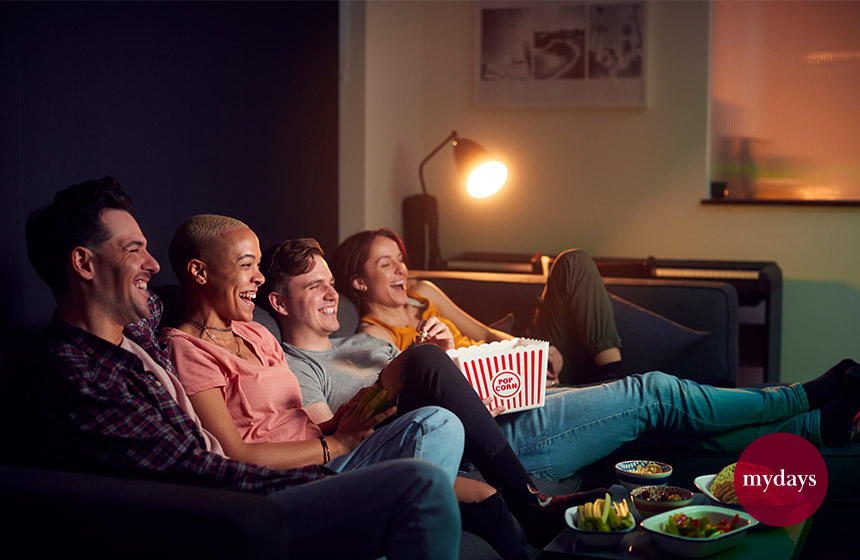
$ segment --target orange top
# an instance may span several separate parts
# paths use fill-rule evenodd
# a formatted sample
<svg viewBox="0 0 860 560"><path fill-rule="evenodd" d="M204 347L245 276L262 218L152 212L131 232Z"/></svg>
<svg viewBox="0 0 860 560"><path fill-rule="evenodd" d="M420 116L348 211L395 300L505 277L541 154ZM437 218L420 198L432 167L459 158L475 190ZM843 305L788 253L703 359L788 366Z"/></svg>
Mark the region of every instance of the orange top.
<svg viewBox="0 0 860 560"><path fill-rule="evenodd" d="M423 307L422 320L435 316L446 325L453 336L455 348L460 348L484 343L481 341L476 341L462 334L452 322L440 316L436 307L427 299L408 289L407 294L411 300L415 300L415 304L410 300L410 305ZM360 322L379 326L387 330L393 338L395 346L402 351L412 343L418 336L417 328L413 326L394 326L368 315L361 317Z"/></svg>

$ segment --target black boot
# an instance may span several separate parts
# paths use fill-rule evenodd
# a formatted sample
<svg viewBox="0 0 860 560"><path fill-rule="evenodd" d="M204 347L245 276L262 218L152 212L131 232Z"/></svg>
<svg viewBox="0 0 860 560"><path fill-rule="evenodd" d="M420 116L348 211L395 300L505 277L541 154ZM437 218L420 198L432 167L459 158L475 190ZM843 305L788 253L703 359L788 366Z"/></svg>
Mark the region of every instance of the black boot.
<svg viewBox="0 0 860 560"><path fill-rule="evenodd" d="M463 530L474 534L484 539L504 560L526 560L528 556L524 549L519 530L512 516L500 494L496 493L483 501L479 502L459 503Z"/></svg>
<svg viewBox="0 0 860 560"><path fill-rule="evenodd" d="M845 379L845 374L848 369L852 367L860 367L855 361L848 359L844 359L817 378L802 384L807 396L810 410L821 408L844 393L849 388Z"/></svg>
<svg viewBox="0 0 860 560"><path fill-rule="evenodd" d="M569 508L584 504L605 497L607 490L604 488L551 497L538 492L530 485L529 490L533 501L522 507L517 508L517 518L531 545L537 548L542 548L559 535L566 525L564 518L565 511Z"/></svg>
<svg viewBox="0 0 860 560"><path fill-rule="evenodd" d="M820 411L820 420L822 442L825 446L834 447L846 445L857 439L860 426L857 421L858 413L860 409L860 367L849 366L842 375L845 388L840 395L822 407Z"/></svg>

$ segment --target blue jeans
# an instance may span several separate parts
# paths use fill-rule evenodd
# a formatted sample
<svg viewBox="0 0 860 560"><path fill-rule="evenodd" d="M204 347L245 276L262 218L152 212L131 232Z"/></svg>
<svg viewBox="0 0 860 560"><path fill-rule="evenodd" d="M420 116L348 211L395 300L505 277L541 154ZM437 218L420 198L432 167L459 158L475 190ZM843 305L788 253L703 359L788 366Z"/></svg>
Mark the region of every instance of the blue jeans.
<svg viewBox="0 0 860 560"><path fill-rule="evenodd" d="M287 511L290 548L288 556L292 558L345 558L368 559L385 557L390 560L405 559L454 559L458 557L461 528L458 504L447 474L434 465L417 459L394 459L283 490L268 496L284 505Z"/></svg>
<svg viewBox="0 0 860 560"><path fill-rule="evenodd" d="M820 416L817 410L809 412L805 391L799 384L761 389L726 389L702 385L659 372L649 372L610 383L585 387L565 387L548 390L544 407L497 417L500 427L527 471L543 478L557 480L565 478L648 432L659 442L677 444L701 450L737 452L761 435L778 431L798 434L820 447Z"/></svg>
<svg viewBox="0 0 860 560"><path fill-rule="evenodd" d="M459 553L460 521L459 510L453 490L453 483L463 453L464 433L462 424L454 414L442 408L427 406L404 413L389 424L376 430L349 453L333 458L326 466L341 474L269 495L287 506L291 527L299 528L290 538L296 557L403 558L456 558Z"/></svg>
<svg viewBox="0 0 860 560"><path fill-rule="evenodd" d="M326 466L339 473L351 471L384 461L405 457L423 459L440 467L449 477L452 485L457 475L457 471L463 455L464 439L464 430L461 422L451 411L435 406L426 406L401 414L390 423L377 429L350 453L333 458Z"/></svg>

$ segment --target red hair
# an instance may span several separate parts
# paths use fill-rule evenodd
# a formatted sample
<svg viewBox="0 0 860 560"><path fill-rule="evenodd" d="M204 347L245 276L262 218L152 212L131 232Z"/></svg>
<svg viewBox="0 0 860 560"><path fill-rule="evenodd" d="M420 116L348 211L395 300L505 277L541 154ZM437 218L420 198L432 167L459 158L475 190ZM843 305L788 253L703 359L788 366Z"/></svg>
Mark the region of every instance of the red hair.
<svg viewBox="0 0 860 560"><path fill-rule="evenodd" d="M404 262L408 265L407 255L404 243L397 233L386 228L380 228L375 230L366 230L355 234L349 237L338 246L334 255L334 273L337 290L356 304L360 311L364 310L362 298L363 293L353 287L352 280L364 273L372 245L377 237L387 237L396 243L403 256Z"/></svg>

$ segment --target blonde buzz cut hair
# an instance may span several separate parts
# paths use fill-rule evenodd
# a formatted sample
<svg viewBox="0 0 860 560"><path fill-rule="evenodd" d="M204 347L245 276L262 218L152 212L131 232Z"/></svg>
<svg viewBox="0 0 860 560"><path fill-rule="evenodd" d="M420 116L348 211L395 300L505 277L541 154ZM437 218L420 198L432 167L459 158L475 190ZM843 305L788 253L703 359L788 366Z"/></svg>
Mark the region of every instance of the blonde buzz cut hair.
<svg viewBox="0 0 860 560"><path fill-rule="evenodd" d="M180 283L184 285L186 278L186 266L191 259L198 259L204 261L211 256L211 250L220 244L225 233L236 229L249 228L244 222L230 217L213 214L200 214L191 217L181 224L173 236L168 251L168 258L175 275Z"/></svg>

